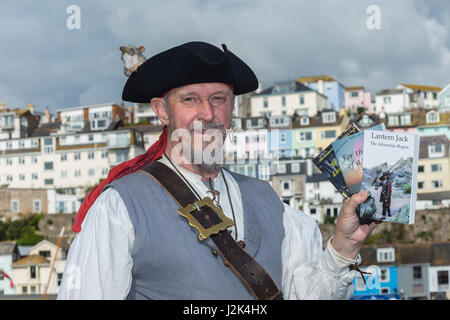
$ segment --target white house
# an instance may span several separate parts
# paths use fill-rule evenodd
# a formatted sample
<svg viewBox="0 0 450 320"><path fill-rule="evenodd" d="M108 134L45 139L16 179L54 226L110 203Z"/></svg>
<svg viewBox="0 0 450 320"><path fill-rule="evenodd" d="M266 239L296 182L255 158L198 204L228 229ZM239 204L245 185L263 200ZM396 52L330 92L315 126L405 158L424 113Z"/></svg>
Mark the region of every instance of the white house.
<svg viewBox="0 0 450 320"><path fill-rule="evenodd" d="M28 295L30 294L37 295L44 294L51 273L51 276L47 294L57 294L61 282L66 260L66 252L60 248L57 254L56 253L57 246L47 240L43 240L30 249L30 254L27 256L14 262L12 266L13 279L17 289L16 294ZM53 272L50 272L54 256L56 255L56 257Z"/></svg>
<svg viewBox="0 0 450 320"><path fill-rule="evenodd" d="M314 116L321 110L329 108L327 97L317 91L312 89L301 83L294 80L292 81L280 82L250 97L251 113L252 118L262 116L266 117L291 115L303 115Z"/></svg>
<svg viewBox="0 0 450 320"><path fill-rule="evenodd" d="M15 293L16 287L12 277L13 277L12 270L12 264L19 259L19 252L17 244L15 241L1 241L0 244L0 296Z"/></svg>

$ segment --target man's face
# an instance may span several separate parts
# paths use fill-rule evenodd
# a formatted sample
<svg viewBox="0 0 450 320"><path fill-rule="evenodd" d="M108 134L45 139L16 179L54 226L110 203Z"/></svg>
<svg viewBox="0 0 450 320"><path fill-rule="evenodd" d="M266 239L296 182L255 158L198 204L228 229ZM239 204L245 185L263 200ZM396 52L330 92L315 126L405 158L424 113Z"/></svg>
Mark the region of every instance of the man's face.
<svg viewBox="0 0 450 320"><path fill-rule="evenodd" d="M162 118L159 113L158 115L163 123L168 126L168 143L178 143L179 139L184 147L191 148L192 152L189 158L192 163L196 163L194 156L197 157L202 154L205 161L205 151L217 148L218 152L222 152L221 148L226 136L226 130L230 127L234 102L234 97L230 88L226 85L222 83L202 83L198 84L189 85L174 89L169 92L164 102L169 105L162 111ZM212 170L217 169L217 165L208 168ZM189 132L189 138L184 134ZM180 132L182 138L178 139Z"/></svg>

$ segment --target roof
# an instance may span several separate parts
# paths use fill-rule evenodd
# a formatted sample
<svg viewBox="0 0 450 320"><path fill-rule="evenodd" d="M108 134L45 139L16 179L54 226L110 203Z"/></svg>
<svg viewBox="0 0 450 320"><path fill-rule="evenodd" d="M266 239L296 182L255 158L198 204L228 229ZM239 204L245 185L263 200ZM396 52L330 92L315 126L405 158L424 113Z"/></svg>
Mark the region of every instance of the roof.
<svg viewBox="0 0 450 320"><path fill-rule="evenodd" d="M352 87L346 87L345 90L348 91L360 90L364 90L364 86L354 86Z"/></svg>
<svg viewBox="0 0 450 320"><path fill-rule="evenodd" d="M33 246L23 246L19 245L18 248L20 257L21 256L28 256L30 253L32 247L33 249Z"/></svg>
<svg viewBox="0 0 450 320"><path fill-rule="evenodd" d="M127 125L119 127L119 129L135 129L135 130L143 133L150 132L162 132L163 128L163 125L144 124L138 125L140 124L137 124L133 125ZM234 118L232 119L237 119L235 118Z"/></svg>
<svg viewBox="0 0 450 320"><path fill-rule="evenodd" d="M404 89L384 89L377 91L376 95L378 96L392 94L399 94L404 92Z"/></svg>
<svg viewBox="0 0 450 320"><path fill-rule="evenodd" d="M405 87L409 88L413 90L431 91L441 91L442 89L442 88L435 86L416 85L410 84L405 84L403 83L399 85L401 85Z"/></svg>
<svg viewBox="0 0 450 320"><path fill-rule="evenodd" d="M438 135L434 136L421 136L420 138L419 151L419 159L424 159L429 158L428 151L428 146L430 145L443 144L444 146L444 153L443 158L447 158L449 154L449 140L446 135Z"/></svg>
<svg viewBox="0 0 450 320"><path fill-rule="evenodd" d="M8 255L13 253L15 249L16 245L16 241L4 241L0 242L0 255Z"/></svg>
<svg viewBox="0 0 450 320"><path fill-rule="evenodd" d="M310 76L298 78L297 81L305 83L306 82L316 82L320 80L325 81L337 81L337 80L330 76L324 75L320 75L322 76Z"/></svg>
<svg viewBox="0 0 450 320"><path fill-rule="evenodd" d="M327 111L324 110L316 116L314 117L308 117L309 119L309 124L305 125L301 125L301 119L305 117L306 116L298 116L293 122L292 128L297 129L301 128L316 127L337 126L342 123L343 119L344 119L344 115L340 115L336 112L331 110L327 110ZM324 124L322 115L327 112L334 112L336 115L336 121L334 122L325 123Z"/></svg>
<svg viewBox="0 0 450 320"><path fill-rule="evenodd" d="M18 260L12 264L13 267L17 267L33 265L43 265L50 264L50 260L49 260L44 257L40 255L30 255Z"/></svg>
<svg viewBox="0 0 450 320"><path fill-rule="evenodd" d="M396 265L422 263L429 263L434 266L446 265L450 265L450 242L444 243L431 243L409 244L397 244L393 245L389 244L372 246L363 246L360 251L362 259L363 265L367 266L370 265ZM378 248L395 248L395 262L377 262L376 252Z"/></svg>
<svg viewBox="0 0 450 320"><path fill-rule="evenodd" d="M317 91L312 89L297 81L293 80L290 81L280 82L270 87L265 89L258 93L252 96L270 95L275 94L286 94L305 91L313 91L319 94Z"/></svg>

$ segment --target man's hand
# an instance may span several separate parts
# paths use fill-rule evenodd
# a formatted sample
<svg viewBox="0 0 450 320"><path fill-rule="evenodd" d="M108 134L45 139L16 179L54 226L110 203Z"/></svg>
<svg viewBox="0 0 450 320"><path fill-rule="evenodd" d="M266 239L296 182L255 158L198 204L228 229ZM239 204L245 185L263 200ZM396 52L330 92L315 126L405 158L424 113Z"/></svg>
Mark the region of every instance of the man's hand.
<svg viewBox="0 0 450 320"><path fill-rule="evenodd" d="M379 222L373 222L368 225L360 225L356 212L356 207L365 201L368 195L366 191L362 191L353 195L349 200L344 200L336 223L335 234L331 242L331 244L336 251L343 256L351 259L355 259L358 253L360 248Z"/></svg>

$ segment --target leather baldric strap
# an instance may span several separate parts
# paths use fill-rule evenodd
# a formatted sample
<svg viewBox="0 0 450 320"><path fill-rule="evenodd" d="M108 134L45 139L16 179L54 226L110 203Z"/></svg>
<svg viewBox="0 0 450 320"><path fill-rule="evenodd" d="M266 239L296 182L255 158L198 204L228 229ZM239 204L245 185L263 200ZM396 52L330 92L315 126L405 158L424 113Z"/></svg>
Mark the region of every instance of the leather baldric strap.
<svg viewBox="0 0 450 320"><path fill-rule="evenodd" d="M251 293L256 299L265 300L283 300L282 292L278 288L270 276L258 262L254 259L237 243L233 239L228 230L224 230L209 236L217 247L217 251L223 259L226 266L230 267ZM155 160L149 165L141 169L151 175L171 196L179 205L181 209L197 201L196 197L184 181L172 170L165 165ZM192 214L205 229L210 228L221 221L216 212L208 206L204 206L196 209Z"/></svg>

